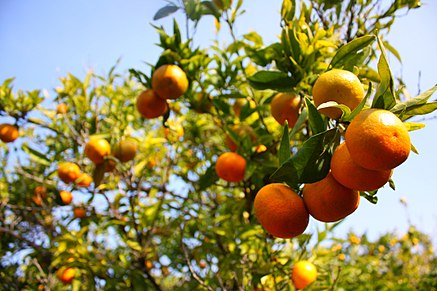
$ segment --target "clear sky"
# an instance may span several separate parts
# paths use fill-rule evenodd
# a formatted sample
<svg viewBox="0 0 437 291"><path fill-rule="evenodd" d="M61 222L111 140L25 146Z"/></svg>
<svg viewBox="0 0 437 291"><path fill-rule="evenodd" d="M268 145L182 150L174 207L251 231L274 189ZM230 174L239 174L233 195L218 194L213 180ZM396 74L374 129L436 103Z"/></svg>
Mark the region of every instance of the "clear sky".
<svg viewBox="0 0 437 291"><path fill-rule="evenodd" d="M153 44L158 43L158 35L150 24L161 25L171 28L172 18L153 22L153 14L166 3L161 0L92 0L66 0L62 1L42 0L0 0L0 82L9 77L16 77L14 89L46 89L54 96L51 90L60 84L57 80L68 72L82 78L90 67L97 73L106 74L120 57L119 72L125 72L128 68L145 69L144 62L155 63L161 50ZM367 232L372 237L387 231L397 230L404 233L409 221L432 236L437 243L437 179L435 175L435 168L437 164L437 140L435 136L437 129L437 119L426 121L427 125L425 129L411 133L412 142L419 151L421 155L411 155L408 161L395 170L393 177L396 183L397 190L384 189L379 192L379 204L373 205L362 199L359 209L340 226L339 232L343 233L351 229L359 233ZM416 94L420 88L422 92L437 83L437 41L435 30L437 26L437 0L423 0L423 8L411 11L399 18L393 27L388 39L398 50L403 58L402 67L394 58L390 59L395 75L405 79L410 92ZM279 13L281 5L281 0L246 0L245 8L247 12L237 24L239 35L255 30L262 36L266 44L276 41L279 30ZM198 45L206 46L215 38L213 20L209 18L202 22L197 32ZM399 201L404 196L409 207L405 208ZM183 21L180 14L176 14L182 27ZM220 39L227 39L227 35L220 33ZM312 223L309 232L316 224ZM437 100L437 93L432 99Z"/></svg>

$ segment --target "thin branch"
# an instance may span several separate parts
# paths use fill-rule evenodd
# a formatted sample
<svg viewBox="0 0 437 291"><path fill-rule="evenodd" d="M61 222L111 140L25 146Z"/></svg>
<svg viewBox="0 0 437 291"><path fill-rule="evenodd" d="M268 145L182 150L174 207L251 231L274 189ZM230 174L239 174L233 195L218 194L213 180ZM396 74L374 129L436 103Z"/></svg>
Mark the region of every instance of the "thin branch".
<svg viewBox="0 0 437 291"><path fill-rule="evenodd" d="M181 247L184 253L185 259L187 263L189 269L194 279L200 284L207 289L211 291L214 291L214 289L206 284L195 271L190 261L186 247L182 240L183 238L183 236L181 236ZM183 230L181 230L181 233L183 233Z"/></svg>
<svg viewBox="0 0 437 291"><path fill-rule="evenodd" d="M21 241L25 242L29 246L40 252L45 252L45 249L39 245L36 244L30 240L13 231L9 229L4 227L0 227L0 233L5 233L10 235Z"/></svg>

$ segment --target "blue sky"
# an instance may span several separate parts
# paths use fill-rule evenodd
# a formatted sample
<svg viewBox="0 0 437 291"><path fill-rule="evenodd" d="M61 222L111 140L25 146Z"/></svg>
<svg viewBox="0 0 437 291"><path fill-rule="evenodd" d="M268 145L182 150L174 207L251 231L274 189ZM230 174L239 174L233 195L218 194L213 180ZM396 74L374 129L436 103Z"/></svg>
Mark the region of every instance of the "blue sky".
<svg viewBox="0 0 437 291"><path fill-rule="evenodd" d="M92 0L68 0L62 1L40 0L0 0L0 82L9 77L16 77L14 88L27 90L36 89L47 89L53 97L52 89L60 84L57 80L68 72L82 78L90 67L97 73L104 74L121 58L118 72L125 72L128 68L145 69L144 62L155 63L160 53L160 49L154 45L158 40L158 35L150 24L170 26L172 18L153 22L153 14L166 3L160 0ZM395 170L393 177L396 183L397 190L384 189L379 192L379 204L372 205L362 198L360 208L340 226L338 232L343 233L351 229L359 233L366 232L372 237L384 232L396 230L405 232L409 221L432 236L437 242L437 180L434 173L437 162L437 142L435 136L437 129L437 120L428 120L426 128L411 134L412 142L419 151L421 155L411 155L408 161ZM415 95L418 91L418 83L422 92L437 83L437 42L435 30L437 26L437 1L423 0L423 8L411 11L397 20L388 38L392 45L397 48L403 58L402 67L394 58L390 59L394 74L404 78L410 91ZM267 44L275 41L279 30L279 13L282 1L246 0L245 7L247 12L237 23L239 35L255 30L262 36ZM202 22L197 32L198 45L206 46L215 38L213 20L209 18ZM405 197L408 207L404 207L399 201L401 197ZM229 37L223 31L218 37L225 40ZM308 232L317 225L313 221ZM181 14L176 14L182 26ZM421 71L420 84L418 76Z"/></svg>

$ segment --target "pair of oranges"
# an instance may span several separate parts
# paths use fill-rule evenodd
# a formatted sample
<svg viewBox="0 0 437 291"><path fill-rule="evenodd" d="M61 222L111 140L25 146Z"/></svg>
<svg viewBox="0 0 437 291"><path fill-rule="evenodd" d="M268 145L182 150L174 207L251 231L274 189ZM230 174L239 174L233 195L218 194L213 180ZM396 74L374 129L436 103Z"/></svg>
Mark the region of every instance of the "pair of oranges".
<svg viewBox="0 0 437 291"><path fill-rule="evenodd" d="M181 96L187 91L189 82L185 73L181 68L176 65L163 65L156 69L152 75L152 88L144 91L140 93L136 100L136 107L138 112L145 118L149 119L156 118L165 114L168 109L167 100L176 99Z"/></svg>
<svg viewBox="0 0 437 291"><path fill-rule="evenodd" d="M365 109L354 118L346 130L345 141L337 147L331 160L331 170L325 178L315 183L303 185L302 197L285 184L276 183L267 185L260 189L255 198L254 205L255 214L259 222L271 235L282 238L292 238L304 232L308 224L310 215L321 222L334 222L344 218L354 212L358 208L360 197L360 191L370 191L378 189L388 182L394 168L398 166L408 158L411 146L408 130L397 116L387 110L379 109ZM340 117L342 113L339 108L319 105L332 101L348 106L351 110L355 109L364 97L364 90L358 78L350 72L341 70L333 70L321 75L313 87L314 102L322 114L335 119ZM284 100L283 95L278 95L273 99Z"/></svg>

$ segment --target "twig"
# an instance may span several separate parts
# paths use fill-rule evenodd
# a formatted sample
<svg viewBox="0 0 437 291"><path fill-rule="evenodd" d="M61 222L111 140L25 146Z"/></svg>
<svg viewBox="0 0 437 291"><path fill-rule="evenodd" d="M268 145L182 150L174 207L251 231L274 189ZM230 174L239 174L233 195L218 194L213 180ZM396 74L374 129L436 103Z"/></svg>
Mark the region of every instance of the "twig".
<svg viewBox="0 0 437 291"><path fill-rule="evenodd" d="M16 238L17 239L22 241L26 243L33 248L38 251L44 252L45 251L44 248L39 245L36 244L28 239L13 231L9 229L4 227L0 227L0 233L6 233Z"/></svg>
<svg viewBox="0 0 437 291"><path fill-rule="evenodd" d="M181 236L181 247L184 253L185 259L187 263L189 269L194 279L200 284L207 289L211 291L214 291L214 289L206 284L195 271L190 261L186 247L182 240L183 238L183 236ZM183 230L181 230L181 235L183 232Z"/></svg>

